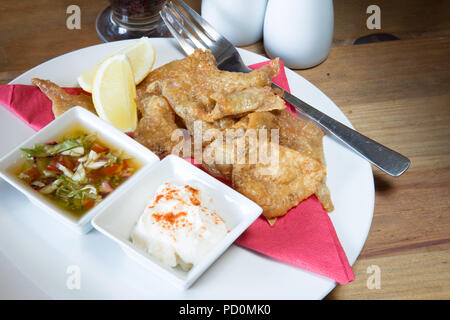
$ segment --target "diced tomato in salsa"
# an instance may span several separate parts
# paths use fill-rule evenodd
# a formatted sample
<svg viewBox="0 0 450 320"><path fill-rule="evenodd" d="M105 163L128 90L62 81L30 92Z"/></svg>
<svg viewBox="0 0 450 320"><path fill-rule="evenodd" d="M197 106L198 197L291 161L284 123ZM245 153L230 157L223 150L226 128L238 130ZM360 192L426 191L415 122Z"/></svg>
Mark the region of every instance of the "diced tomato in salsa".
<svg viewBox="0 0 450 320"><path fill-rule="evenodd" d="M71 170L73 170L77 164L76 161L77 161L75 158L68 156L59 154L56 159L56 161L60 163L62 165ZM73 160L71 159L73 158Z"/></svg>
<svg viewBox="0 0 450 320"><path fill-rule="evenodd" d="M89 198L85 198L84 200L83 198L82 204L85 209L88 210L94 207L95 206L95 202L94 200Z"/></svg>
<svg viewBox="0 0 450 320"><path fill-rule="evenodd" d="M105 147L98 144L94 144L91 149L92 150L97 153L108 152L109 150L109 149Z"/></svg>
<svg viewBox="0 0 450 320"><path fill-rule="evenodd" d="M58 172L60 170L57 168L57 164L56 161L52 161L48 164L47 169L47 170L52 171Z"/></svg>
<svg viewBox="0 0 450 320"><path fill-rule="evenodd" d="M110 177L121 171L122 167L121 165L113 164L112 165L105 167L102 169L102 173L107 176Z"/></svg>
<svg viewBox="0 0 450 320"><path fill-rule="evenodd" d="M24 173L29 176L31 180L34 180L38 178L40 174L39 170L35 167L33 167L29 169Z"/></svg>
<svg viewBox="0 0 450 320"><path fill-rule="evenodd" d="M127 168L131 167L131 160L129 159L123 159L122 162L123 169L127 169Z"/></svg>

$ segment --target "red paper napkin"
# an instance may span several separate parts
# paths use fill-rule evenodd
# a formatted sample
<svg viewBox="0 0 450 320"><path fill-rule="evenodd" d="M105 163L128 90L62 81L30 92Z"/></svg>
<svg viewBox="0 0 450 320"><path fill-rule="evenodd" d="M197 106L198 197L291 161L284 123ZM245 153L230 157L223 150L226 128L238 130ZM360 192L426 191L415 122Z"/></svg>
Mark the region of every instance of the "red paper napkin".
<svg viewBox="0 0 450 320"><path fill-rule="evenodd" d="M290 210L285 216L278 218L274 228L270 226L264 218L260 217L236 240L237 244L276 259L295 266L324 276L333 279L342 285L354 280L354 275L341 245L329 216L315 196L312 196ZM0 103L10 110L37 131L54 119L51 107L51 102L37 87L24 85L0 85ZM272 80L289 92L289 87L283 65L280 60L280 73ZM78 94L83 90L78 88L66 88L67 93ZM253 69L257 69L269 62L265 62L249 66ZM295 114L294 108L288 104L289 110Z"/></svg>
<svg viewBox="0 0 450 320"><path fill-rule="evenodd" d="M0 103L20 118L30 126L37 131L46 125L54 119L51 100L41 92L39 88L35 86L23 85L0 85ZM83 91L81 88L64 88L70 94L78 94Z"/></svg>

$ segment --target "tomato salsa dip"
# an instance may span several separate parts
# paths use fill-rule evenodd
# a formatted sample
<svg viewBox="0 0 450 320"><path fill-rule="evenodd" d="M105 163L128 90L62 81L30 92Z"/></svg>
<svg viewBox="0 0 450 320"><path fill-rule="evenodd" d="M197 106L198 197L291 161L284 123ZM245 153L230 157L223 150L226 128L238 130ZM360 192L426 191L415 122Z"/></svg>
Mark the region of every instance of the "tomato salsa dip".
<svg viewBox="0 0 450 320"><path fill-rule="evenodd" d="M89 134L78 131L58 140L36 145L32 148L21 148L25 160L16 168L14 174L24 182L73 216L79 218L90 209L94 207L137 171L139 165L133 159L129 158L120 151L113 149L102 142L96 134Z"/></svg>

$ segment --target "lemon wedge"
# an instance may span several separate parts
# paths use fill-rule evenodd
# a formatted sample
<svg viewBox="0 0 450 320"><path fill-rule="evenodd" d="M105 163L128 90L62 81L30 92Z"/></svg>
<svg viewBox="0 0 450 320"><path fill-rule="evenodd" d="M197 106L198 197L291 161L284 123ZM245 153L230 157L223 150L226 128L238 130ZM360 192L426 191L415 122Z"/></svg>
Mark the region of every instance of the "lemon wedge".
<svg viewBox="0 0 450 320"><path fill-rule="evenodd" d="M120 130L124 132L134 131L137 125L137 108L135 100L136 96L136 88L132 68L130 62L125 54L116 54L104 60L97 70L93 81L92 96L94 106L99 117L107 121Z"/></svg>
<svg viewBox="0 0 450 320"><path fill-rule="evenodd" d="M135 43L125 48L120 52L126 55L130 62L131 66L134 76L134 80L136 85L138 84L149 74L153 67L155 60L155 49L148 37L143 37L135 41Z"/></svg>
<svg viewBox="0 0 450 320"><path fill-rule="evenodd" d="M93 66L83 72L77 79L78 82L81 88L85 91L92 93L93 79L94 81L95 74L98 68L101 63Z"/></svg>
<svg viewBox="0 0 450 320"><path fill-rule="evenodd" d="M134 81L136 85L138 84L149 74L153 67L155 60L155 49L147 36L133 41L128 45L115 53L112 56L119 54L126 54L132 69L134 77ZM99 63L85 70L77 79L79 84L82 89L92 94L94 78L98 67L106 60L104 60Z"/></svg>

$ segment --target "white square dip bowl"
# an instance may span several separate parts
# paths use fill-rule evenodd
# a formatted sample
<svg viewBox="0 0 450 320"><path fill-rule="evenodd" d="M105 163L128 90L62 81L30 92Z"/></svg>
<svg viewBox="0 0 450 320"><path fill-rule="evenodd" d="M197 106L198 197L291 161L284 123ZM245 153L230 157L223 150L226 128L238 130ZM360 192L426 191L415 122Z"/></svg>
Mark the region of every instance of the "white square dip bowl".
<svg viewBox="0 0 450 320"><path fill-rule="evenodd" d="M98 214L107 209L117 201L120 193L124 189L145 172L147 168L159 162L159 158L149 150L110 124L88 111L80 107L74 107L50 123L0 159L0 176L25 195L30 201L61 222L70 228L81 233L88 233L92 228L91 220ZM123 152L140 163L141 167L130 177L116 189L99 203L79 218L73 217L64 210L28 185L14 174L10 169L19 165L24 159L23 152L19 149L24 148L32 148L37 144L41 144L60 139L72 126L78 126L83 129L86 129L87 133L97 133L100 139L109 145Z"/></svg>
<svg viewBox="0 0 450 320"><path fill-rule="evenodd" d="M140 175L119 194L115 205L95 217L92 222L95 228L119 244L126 253L153 273L165 279L180 288L185 289L191 286L210 265L235 241L262 212L262 208L255 203L187 161L173 155L169 155L159 163L147 169L144 174ZM201 191L213 199L213 204L208 203L208 207L219 215L225 222L229 231L225 237L220 241L187 272L178 267L173 268L164 264L144 250L133 244L130 235L149 201L153 198L158 187L167 182L182 185L188 185Z"/></svg>

